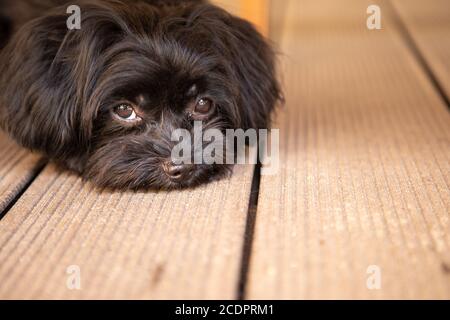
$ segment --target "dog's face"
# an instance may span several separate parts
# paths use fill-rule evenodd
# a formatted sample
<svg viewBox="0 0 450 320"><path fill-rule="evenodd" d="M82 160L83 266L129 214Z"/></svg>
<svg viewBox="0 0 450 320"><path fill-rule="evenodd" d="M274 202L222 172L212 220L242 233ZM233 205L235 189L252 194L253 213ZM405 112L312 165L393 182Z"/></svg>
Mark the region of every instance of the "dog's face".
<svg viewBox="0 0 450 320"><path fill-rule="evenodd" d="M231 16L219 8L197 1L170 6L155 5L152 1L137 1L130 3L100 1L93 4L80 3L82 21L80 30L68 30L66 25L67 15L64 6L25 25L15 36L2 53L1 59L9 62L0 68L1 107L6 110L0 117L2 126L23 145L44 152L51 158L90 179L100 186L118 188L176 188L193 186L222 176L229 167L219 164L175 164L171 156L173 147L179 142L171 140L175 129L193 131L194 121L202 121L204 129L230 129L267 128L270 118L270 114L279 96L278 85L274 75L273 56L271 49L249 23Z"/></svg>

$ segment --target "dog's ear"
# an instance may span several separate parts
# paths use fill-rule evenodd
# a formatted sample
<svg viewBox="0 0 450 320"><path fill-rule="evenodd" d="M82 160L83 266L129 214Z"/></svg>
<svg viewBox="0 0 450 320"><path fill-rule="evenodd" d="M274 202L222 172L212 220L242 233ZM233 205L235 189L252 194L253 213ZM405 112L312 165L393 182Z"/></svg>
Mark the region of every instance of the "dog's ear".
<svg viewBox="0 0 450 320"><path fill-rule="evenodd" d="M238 78L240 82L240 105L245 115L243 122L244 127L258 129L270 127L270 118L277 103L283 100L281 90L278 81L276 71L276 58L272 48L264 37L247 21L233 17L231 20L231 26L237 43L232 47L233 61Z"/></svg>
<svg viewBox="0 0 450 320"><path fill-rule="evenodd" d="M92 95L98 74L102 50L111 44L112 37L117 36L120 26L101 8L95 7L87 8L82 15L81 28L69 30L67 21L70 16L65 6L53 10L44 16L33 20L21 27L2 51L0 57L0 123L19 143L31 149L41 151L52 157L64 160L87 152L96 107L89 103L88 99Z"/></svg>
<svg viewBox="0 0 450 320"><path fill-rule="evenodd" d="M206 21L215 38L215 42L214 46L218 48L221 53L225 55L226 61L231 64L233 74L237 83L238 100L239 108L238 113L241 119L240 124L241 128L268 128L272 112L277 103L284 101L277 77L276 70L276 56L271 46L268 42L255 28L252 24L245 20L231 15L224 11L216 8L215 10L209 10L210 16L204 14Z"/></svg>

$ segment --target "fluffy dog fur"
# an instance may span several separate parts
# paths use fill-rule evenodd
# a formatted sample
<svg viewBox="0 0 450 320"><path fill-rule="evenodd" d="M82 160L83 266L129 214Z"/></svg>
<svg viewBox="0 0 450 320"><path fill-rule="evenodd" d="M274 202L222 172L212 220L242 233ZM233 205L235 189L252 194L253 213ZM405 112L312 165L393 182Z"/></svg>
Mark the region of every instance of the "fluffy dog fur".
<svg viewBox="0 0 450 320"><path fill-rule="evenodd" d="M280 97L280 90L275 76L274 55L269 45L251 24L203 1L147 0L137 1L70 1L66 6L59 0L37 5L29 5L26 11L29 17L20 19L6 15L4 30L16 30L0 54L0 126L23 146L43 153L51 159L101 186L123 189L177 188L194 186L222 176L226 169L224 165L197 165L190 167L190 174L175 181L163 167L170 159L172 146L171 133L176 128L192 129L195 118L192 107L198 99L206 97L211 105L211 113L200 116L205 128L228 129L268 128L271 113ZM124 100L138 110L140 119L138 123L120 121L113 112ZM81 30L67 30L68 4L80 5L82 21Z"/></svg>

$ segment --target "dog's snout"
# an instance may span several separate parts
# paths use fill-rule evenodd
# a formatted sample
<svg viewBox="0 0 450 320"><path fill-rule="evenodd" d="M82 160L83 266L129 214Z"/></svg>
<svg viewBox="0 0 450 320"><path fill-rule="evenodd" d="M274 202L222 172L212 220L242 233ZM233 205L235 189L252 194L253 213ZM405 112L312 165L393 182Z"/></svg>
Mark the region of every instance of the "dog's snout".
<svg viewBox="0 0 450 320"><path fill-rule="evenodd" d="M190 176L193 168L192 165L184 164L174 164L174 163L170 161L163 164L163 168L164 172L168 175L171 180L176 181L180 181Z"/></svg>

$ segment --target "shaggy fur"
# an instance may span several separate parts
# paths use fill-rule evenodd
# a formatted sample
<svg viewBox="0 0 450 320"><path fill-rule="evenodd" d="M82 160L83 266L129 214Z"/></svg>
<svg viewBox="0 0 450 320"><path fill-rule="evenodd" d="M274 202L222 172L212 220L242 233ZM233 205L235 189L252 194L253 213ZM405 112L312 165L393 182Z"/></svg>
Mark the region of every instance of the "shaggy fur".
<svg viewBox="0 0 450 320"><path fill-rule="evenodd" d="M142 0L130 1L69 1L68 5L53 6L61 0L37 6L29 5L26 11L31 20L3 15L9 22L20 21L5 29L16 30L0 54L0 126L23 146L43 153L51 159L101 186L123 189L177 188L194 186L222 176L226 169L222 164L190 166L190 173L181 179L172 179L163 166L170 160L171 150L175 143L171 141L171 133L176 128L193 129L192 102L201 97L207 97L213 106L213 112L202 118L205 128L229 129L268 128L271 113L280 97L279 87L275 76L274 55L270 47L251 24L201 0L181 1ZM129 102L139 110L140 122L132 124L117 120L112 111L123 101ZM68 30L66 8L74 3L81 7L82 19L81 30Z"/></svg>

